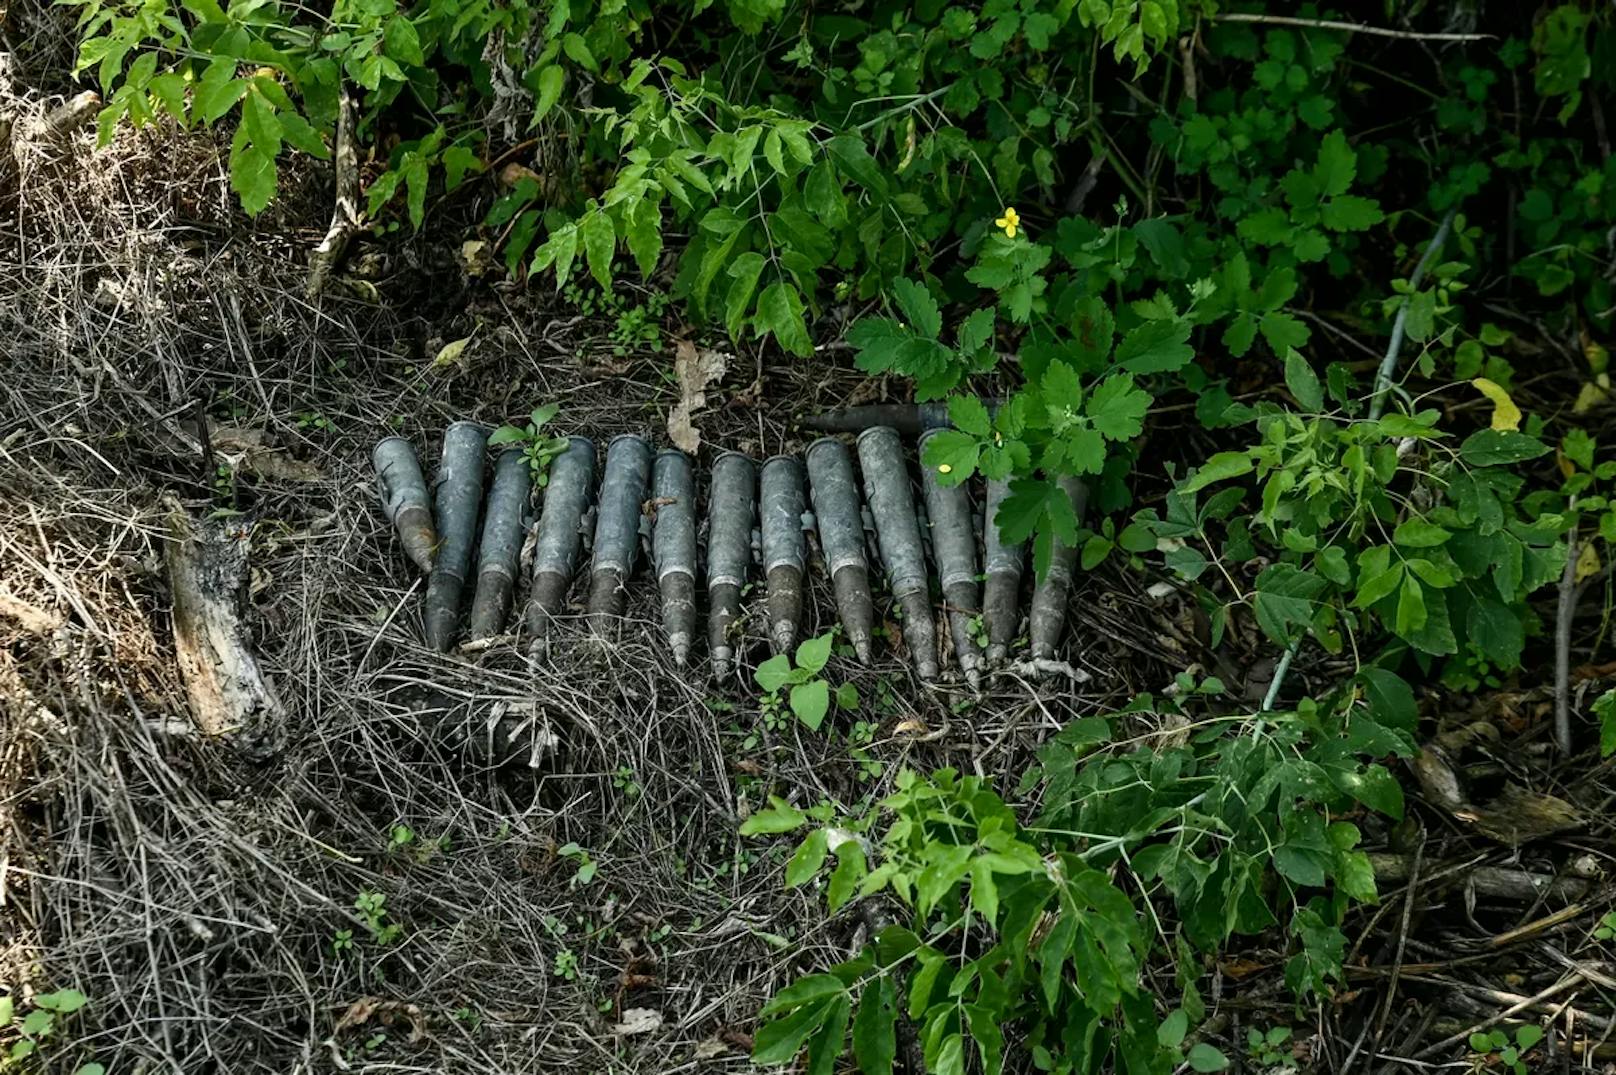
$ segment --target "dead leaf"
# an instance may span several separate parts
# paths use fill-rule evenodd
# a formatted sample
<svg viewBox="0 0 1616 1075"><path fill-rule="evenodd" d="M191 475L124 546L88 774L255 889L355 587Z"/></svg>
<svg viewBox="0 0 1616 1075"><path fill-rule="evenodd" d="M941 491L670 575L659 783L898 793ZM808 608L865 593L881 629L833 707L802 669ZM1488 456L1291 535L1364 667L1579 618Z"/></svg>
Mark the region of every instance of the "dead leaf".
<svg viewBox="0 0 1616 1075"><path fill-rule="evenodd" d="M53 615L26 602L4 593L0 593L0 617L16 622L26 632L37 635L44 635L52 633L65 625L65 621L58 615Z"/></svg>
<svg viewBox="0 0 1616 1075"><path fill-rule="evenodd" d="M241 460L245 468L258 476L273 480L297 482L318 482L326 479L322 470L315 464L294 459L284 453L273 450L248 451Z"/></svg>
<svg viewBox="0 0 1616 1075"><path fill-rule="evenodd" d="M1592 542L1584 542L1576 564L1574 581L1579 583L1599 573L1602 566L1597 550Z"/></svg>
<svg viewBox="0 0 1616 1075"><path fill-rule="evenodd" d="M653 1009L643 1008L630 1008L623 1011L621 1021L611 1028L613 1033L620 1036L636 1035L656 1031L663 1026L663 1018L661 1013Z"/></svg>
<svg viewBox="0 0 1616 1075"><path fill-rule="evenodd" d="M699 350L689 340L681 340L676 343L675 376L679 389L680 397L668 414L667 427L670 439L675 446L688 453L696 452L701 441L700 432L692 424L692 415L707 404L705 389L722 378L730 356L722 352L710 350Z"/></svg>
<svg viewBox="0 0 1616 1075"><path fill-rule="evenodd" d="M1518 431L1522 413L1502 386L1486 378L1475 378L1470 383L1493 403L1494 408L1491 420L1491 428L1496 431Z"/></svg>
<svg viewBox="0 0 1616 1075"><path fill-rule="evenodd" d="M415 1044L425 1038L426 1022L421 1009L415 1004L386 1000L373 996L364 996L352 1003L333 1028L332 1035L333 1040L345 1030L365 1026L373 1017L379 1022L389 1027L397 1026L401 1021L409 1024L408 1041Z"/></svg>
<svg viewBox="0 0 1616 1075"><path fill-rule="evenodd" d="M717 1058L730 1051L732 1047L721 1037L716 1035L705 1039L697 1044L693 1052L693 1059L700 1060L708 1060Z"/></svg>
<svg viewBox="0 0 1616 1075"><path fill-rule="evenodd" d="M437 352L432 364L434 369L442 370L458 364L464 351L474 337L469 336L464 338L447 343Z"/></svg>

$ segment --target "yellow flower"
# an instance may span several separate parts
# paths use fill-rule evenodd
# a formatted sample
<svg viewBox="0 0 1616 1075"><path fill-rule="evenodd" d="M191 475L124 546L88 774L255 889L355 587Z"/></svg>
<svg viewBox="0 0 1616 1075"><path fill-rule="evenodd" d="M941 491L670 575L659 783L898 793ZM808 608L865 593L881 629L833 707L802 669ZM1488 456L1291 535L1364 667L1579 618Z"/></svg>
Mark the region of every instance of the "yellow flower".
<svg viewBox="0 0 1616 1075"><path fill-rule="evenodd" d="M994 223L996 227L1003 229L1008 238L1014 238L1020 224L1020 218L1015 208L1007 206L1002 216L996 219Z"/></svg>

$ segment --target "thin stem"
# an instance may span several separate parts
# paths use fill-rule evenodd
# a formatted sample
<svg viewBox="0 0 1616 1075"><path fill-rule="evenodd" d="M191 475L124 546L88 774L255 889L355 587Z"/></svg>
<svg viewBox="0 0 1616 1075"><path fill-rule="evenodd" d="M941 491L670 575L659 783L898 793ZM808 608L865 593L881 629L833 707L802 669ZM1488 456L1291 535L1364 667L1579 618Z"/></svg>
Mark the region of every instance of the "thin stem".
<svg viewBox="0 0 1616 1075"><path fill-rule="evenodd" d="M1405 335L1409 297L1405 296L1394 321L1391 337L1387 351L1377 372L1369 413L1370 420L1377 420L1383 413L1387 394L1392 386L1392 379ZM1457 210L1455 205L1445 215L1435 235L1417 264L1409 280L1410 293L1417 290L1432 262L1447 238Z"/></svg>
<svg viewBox="0 0 1616 1075"><path fill-rule="evenodd" d="M1210 16L1213 21L1277 25L1358 33L1398 39L1459 42L1489 40L1496 36L1489 34L1401 31L1389 28L1341 21L1245 13L1222 13Z"/></svg>

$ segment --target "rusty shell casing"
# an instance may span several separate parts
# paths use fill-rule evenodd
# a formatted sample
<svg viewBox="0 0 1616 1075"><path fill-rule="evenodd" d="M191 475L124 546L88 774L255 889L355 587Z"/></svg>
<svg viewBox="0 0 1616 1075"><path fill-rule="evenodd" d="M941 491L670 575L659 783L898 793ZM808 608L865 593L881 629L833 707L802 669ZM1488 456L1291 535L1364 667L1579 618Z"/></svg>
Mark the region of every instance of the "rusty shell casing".
<svg viewBox="0 0 1616 1075"><path fill-rule="evenodd" d="M764 462L760 475L760 513L761 547L767 587L767 607L771 647L774 653L789 653L796 644L801 619L803 584L807 553L803 519L807 509L804 471L801 461L794 456L777 455Z"/></svg>
<svg viewBox="0 0 1616 1075"><path fill-rule="evenodd" d="M748 578L752 560L752 535L756 501L757 467L750 458L735 452L724 452L713 462L709 503L707 559L708 629L714 679L725 679L735 666L735 647L730 631L741 614L740 594Z"/></svg>
<svg viewBox="0 0 1616 1075"><path fill-rule="evenodd" d="M408 440L402 437L387 437L377 444L372 457L378 481L378 489L384 512L393 525L408 558L424 574L430 573L434 564L438 539L432 516L430 495L413 446Z"/></svg>
<svg viewBox="0 0 1616 1075"><path fill-rule="evenodd" d="M845 445L831 436L814 441L805 452L812 504L827 571L831 577L841 621L860 663L869 664L875 609L869 583L860 498L850 454Z"/></svg>
<svg viewBox="0 0 1616 1075"><path fill-rule="evenodd" d="M996 520L1000 507L1009 494L1008 480L996 480L988 482L984 526L984 557L985 577L983 612L988 638L987 662L994 665L1005 658L1020 626L1020 590L1025 561L1025 543L1006 544L1003 540Z"/></svg>
<svg viewBox="0 0 1616 1075"><path fill-rule="evenodd" d="M470 640L484 639L502 633L513 601L521 551L528 521L531 492L531 467L522 448L508 448L496 458L493 479L487 501L478 558L477 581L468 626Z"/></svg>
<svg viewBox="0 0 1616 1075"><path fill-rule="evenodd" d="M663 626L676 665L681 668L686 665L696 627L696 586L697 552L694 475L690 458L677 448L659 452L654 462L653 491L655 518L653 533L653 553L661 600Z"/></svg>
<svg viewBox="0 0 1616 1075"><path fill-rule="evenodd" d="M609 443L600 488L591 571L591 585L587 613L592 633L601 641L611 637L622 614L626 597L626 584L632 574L639 551L642 507L648 493L652 456L650 445L642 436L623 433Z"/></svg>
<svg viewBox="0 0 1616 1075"><path fill-rule="evenodd" d="M971 687L979 687L982 652L972 635L972 624L980 612L981 593L979 584L973 512L969 495L963 484L945 485L937 469L922 465L922 487L931 533L931 545L943 594L956 661ZM923 460L927 441L935 431L920 436L918 450Z"/></svg>
<svg viewBox="0 0 1616 1075"><path fill-rule="evenodd" d="M1031 657L1035 660L1053 659L1065 625L1071 584L1078 551L1076 547L1064 544L1057 539L1054 543L1049 567L1045 577L1038 582L1034 590L1029 620L1029 634ZM1081 480L1069 475L1057 479L1057 483L1070 499L1077 518L1082 519L1086 507L1087 487Z"/></svg>
<svg viewBox="0 0 1616 1075"><path fill-rule="evenodd" d="M462 421L451 424L445 432L443 452L435 485L436 525L440 543L424 602L424 625L426 642L432 649L445 653L453 645L459 624L462 593L472 563L483 491L487 430L476 422Z"/></svg>
<svg viewBox="0 0 1616 1075"><path fill-rule="evenodd" d="M596 454L595 444L588 437L572 436L565 450L551 461L544 493L534 556L532 589L526 615L526 627L531 638L530 653L537 658L547 651L552 619L561 609L576 569L583 533L584 518L593 500Z"/></svg>
<svg viewBox="0 0 1616 1075"><path fill-rule="evenodd" d="M860 433L857 442L861 470L888 582L903 615L902 629L917 675L925 682L936 678L938 671L935 629L930 606L925 560L910 478L898 432L890 427L877 426Z"/></svg>

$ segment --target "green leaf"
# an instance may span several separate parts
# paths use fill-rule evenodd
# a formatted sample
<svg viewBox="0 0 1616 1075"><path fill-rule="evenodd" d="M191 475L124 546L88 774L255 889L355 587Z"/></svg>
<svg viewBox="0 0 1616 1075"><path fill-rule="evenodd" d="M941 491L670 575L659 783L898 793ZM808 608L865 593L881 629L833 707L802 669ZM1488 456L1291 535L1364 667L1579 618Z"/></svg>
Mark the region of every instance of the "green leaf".
<svg viewBox="0 0 1616 1075"><path fill-rule="evenodd" d="M625 214L624 223L626 227L625 241L643 277L648 280L655 271L663 247L661 214L658 204L649 197L633 202Z"/></svg>
<svg viewBox="0 0 1616 1075"><path fill-rule="evenodd" d="M281 132L286 142L301 151L321 160L329 159L330 151L321 135L304 117L293 111L284 111L277 114Z"/></svg>
<svg viewBox="0 0 1616 1075"><path fill-rule="evenodd" d="M1193 327L1189 322L1180 320L1149 321L1127 334L1116 349L1114 362L1124 370L1135 373L1172 372L1183 368L1194 358L1194 350L1187 343Z"/></svg>
<svg viewBox="0 0 1616 1075"><path fill-rule="evenodd" d="M766 693L773 694L777 692L790 681L792 668L789 657L784 654L775 654L758 665L754 672L754 678L759 687Z"/></svg>
<svg viewBox="0 0 1616 1075"><path fill-rule="evenodd" d="M277 183L277 170L273 153L256 145L250 145L231 155L231 187L236 192L244 210L254 217L265 209L274 196Z"/></svg>
<svg viewBox="0 0 1616 1075"><path fill-rule="evenodd" d="M533 117L535 124L550 112L559 100L564 85L565 75L561 65L552 64L540 70L536 78L537 87Z"/></svg>
<svg viewBox="0 0 1616 1075"><path fill-rule="evenodd" d="M805 640L798 646L795 657L796 666L810 673L817 673L824 668L831 655L834 635L829 632L822 635Z"/></svg>
<svg viewBox="0 0 1616 1075"><path fill-rule="evenodd" d="M35 1009L22 1018L19 1029L23 1035L32 1038L42 1038L49 1035L53 1031L55 1023L55 1016L52 1012L42 1009Z"/></svg>
<svg viewBox="0 0 1616 1075"><path fill-rule="evenodd" d="M1207 1043L1201 1042L1192 1047L1186 1059L1193 1071L1204 1073L1223 1071L1229 1067L1229 1061L1219 1050Z"/></svg>
<svg viewBox="0 0 1616 1075"><path fill-rule="evenodd" d="M893 283L893 294L897 307L911 328L920 335L930 339L938 339L942 330L942 319L940 310L934 297L924 284L907 278L900 278Z"/></svg>
<svg viewBox="0 0 1616 1075"><path fill-rule="evenodd" d="M562 51L576 63L592 72L598 72L599 68L595 58L585 42L583 37L577 33L570 32L563 35L561 41Z"/></svg>
<svg viewBox="0 0 1616 1075"><path fill-rule="evenodd" d="M1143 419L1153 399L1147 392L1137 389L1132 374L1123 374L1110 377L1094 389L1088 403L1087 412L1095 428L1107 438L1114 441L1130 440L1143 432Z"/></svg>
<svg viewBox="0 0 1616 1075"><path fill-rule="evenodd" d="M1317 163L1312 174L1323 195L1331 197L1343 194L1349 189L1356 174L1357 155L1349 145L1343 131L1338 129L1332 131L1321 140Z"/></svg>
<svg viewBox="0 0 1616 1075"><path fill-rule="evenodd" d="M812 1034L821 1027L833 1003L832 999L823 999L818 1003L804 1004L788 1015L768 1022L758 1030L753 1041L752 1062L759 1065L775 1065L788 1063L794 1059ZM813 978L829 978L839 990L843 988L839 980L827 975L817 975Z"/></svg>
<svg viewBox="0 0 1616 1075"><path fill-rule="evenodd" d="M731 338L738 338L751 306L757 283L766 264L764 257L755 251L748 251L738 256L731 262L728 273L732 280L726 295L725 326Z"/></svg>
<svg viewBox="0 0 1616 1075"><path fill-rule="evenodd" d="M1452 535L1450 531L1417 517L1406 520L1397 527L1393 536L1393 541L1397 546L1416 548L1427 548L1439 546L1447 542Z"/></svg>
<svg viewBox="0 0 1616 1075"><path fill-rule="evenodd" d="M1513 608L1494 598L1481 596L1472 603L1467 615L1467 633L1470 640L1488 660L1504 671L1511 671L1519 667L1524 644L1524 630L1520 617Z"/></svg>
<svg viewBox="0 0 1616 1075"><path fill-rule="evenodd" d="M825 147L844 173L879 198L885 198L888 190L886 179L880 167L870 154L863 141L857 134L844 133L828 141Z"/></svg>
<svg viewBox="0 0 1616 1075"><path fill-rule="evenodd" d="M817 679L810 682L793 686L790 692L790 705L792 710L799 719L812 730L818 731L829 708L829 686L824 680Z"/></svg>
<svg viewBox="0 0 1616 1075"><path fill-rule="evenodd" d="M807 823L807 816L779 798L771 798L773 804L770 808L754 812L743 821L740 827L740 836L775 834L791 831Z"/></svg>
<svg viewBox="0 0 1616 1075"><path fill-rule="evenodd" d="M1409 637L1425 626L1428 614L1422 588L1415 578L1405 574L1396 609L1394 631L1404 637Z"/></svg>
<svg viewBox="0 0 1616 1075"><path fill-rule="evenodd" d="M865 985L852 1026L852 1049L855 1061L863 1075L891 1075L896 1055L896 995L890 974L882 974Z"/></svg>
<svg viewBox="0 0 1616 1075"><path fill-rule="evenodd" d="M959 350L968 356L972 355L986 347L992 342L994 333L995 307L989 306L974 310L960 325L957 331L957 339Z"/></svg>
<svg viewBox="0 0 1616 1075"><path fill-rule="evenodd" d="M950 422L956 429L977 437L988 437L992 431L992 419L985 404L979 397L972 395L958 395L950 398L948 408Z"/></svg>
<svg viewBox="0 0 1616 1075"><path fill-rule="evenodd" d="M414 66L421 66L426 62L417 30L408 18L400 15L389 20L384 28L383 45L385 54L399 63Z"/></svg>
<svg viewBox="0 0 1616 1075"><path fill-rule="evenodd" d="M1335 231L1363 231L1382 222L1386 218L1376 200L1354 195L1344 195L1330 200L1321 207L1321 221L1325 227Z"/></svg>
<svg viewBox="0 0 1616 1075"><path fill-rule="evenodd" d="M943 429L931 434L926 440L922 454L922 464L937 474L939 484L948 487L958 485L969 479L977 468L982 444L976 438L956 430Z"/></svg>
<svg viewBox="0 0 1616 1075"><path fill-rule="evenodd" d="M33 1002L36 1007L61 1014L71 1014L83 1008L88 1002L86 995L75 989L68 988L49 993L36 994Z"/></svg>
<svg viewBox="0 0 1616 1075"><path fill-rule="evenodd" d="M1324 400L1322 384L1306 358L1293 348L1286 350L1285 365L1285 377L1287 386L1293 396L1304 410L1315 413L1322 410Z"/></svg>
<svg viewBox="0 0 1616 1075"><path fill-rule="evenodd" d="M772 332L780 345L788 351L801 357L812 357L813 349L804 319L803 305L798 291L790 284L780 281L767 287L759 298L757 317L758 327Z"/></svg>
<svg viewBox="0 0 1616 1075"><path fill-rule="evenodd" d="M525 442L529 436L524 428L507 424L497 428L489 437L486 444L490 447L497 447L509 444Z"/></svg>
<svg viewBox="0 0 1616 1075"><path fill-rule="evenodd" d="M1468 436L1460 447L1460 457L1472 466L1506 465L1538 458L1551 450L1548 446L1535 438L1519 432L1485 429Z"/></svg>
<svg viewBox="0 0 1616 1075"><path fill-rule="evenodd" d="M868 871L864 853L856 840L848 840L836 848L837 864L827 886L827 908L833 914L856 894Z"/></svg>
<svg viewBox="0 0 1616 1075"><path fill-rule="evenodd" d="M1418 724L1418 710L1412 687L1401 677L1386 669L1367 665L1359 671L1358 678L1363 684L1370 713L1378 723L1406 731L1413 731Z"/></svg>
<svg viewBox="0 0 1616 1075"><path fill-rule="evenodd" d="M616 242L616 232L611 220L603 210L592 209L584 215L579 227L588 266L593 276L602 289L609 290L612 282L611 264Z"/></svg>
<svg viewBox="0 0 1616 1075"><path fill-rule="evenodd" d="M785 875L786 884L790 887L797 887L812 879L819 871L828 853L826 832L822 827L812 831L803 841L787 864Z"/></svg>
<svg viewBox="0 0 1616 1075"><path fill-rule="evenodd" d="M1319 593L1328 586L1323 578L1288 564L1278 564L1263 572L1257 579L1254 609L1259 625L1272 641L1282 645L1289 644L1298 633L1293 628L1307 629L1313 622Z"/></svg>
<svg viewBox="0 0 1616 1075"><path fill-rule="evenodd" d="M1183 494L1194 493L1216 482L1223 481L1249 473L1253 466L1250 456L1244 452L1219 452L1210 457L1194 474L1179 484L1178 491Z"/></svg>
<svg viewBox="0 0 1616 1075"><path fill-rule="evenodd" d="M1157 1041L1160 1046L1167 1049L1177 1049L1185 1038L1188 1028L1188 1017L1184 1009L1175 1009L1157 1028Z"/></svg>
<svg viewBox="0 0 1616 1075"><path fill-rule="evenodd" d="M835 1063L843 1050L848 1019L851 1009L851 997L844 994L831 1000L819 1028L808 1042L808 1062L805 1075L834 1075Z"/></svg>
<svg viewBox="0 0 1616 1075"><path fill-rule="evenodd" d="M247 91L249 84L248 80L233 78L237 65L233 59L222 57L212 61L204 72L194 92L193 113L201 115L205 123L211 124L226 114Z"/></svg>
<svg viewBox="0 0 1616 1075"><path fill-rule="evenodd" d="M1326 874L1318 852L1313 849L1286 844L1275 848L1272 855L1275 868L1281 875L1298 884L1311 887L1320 887L1325 884Z"/></svg>

